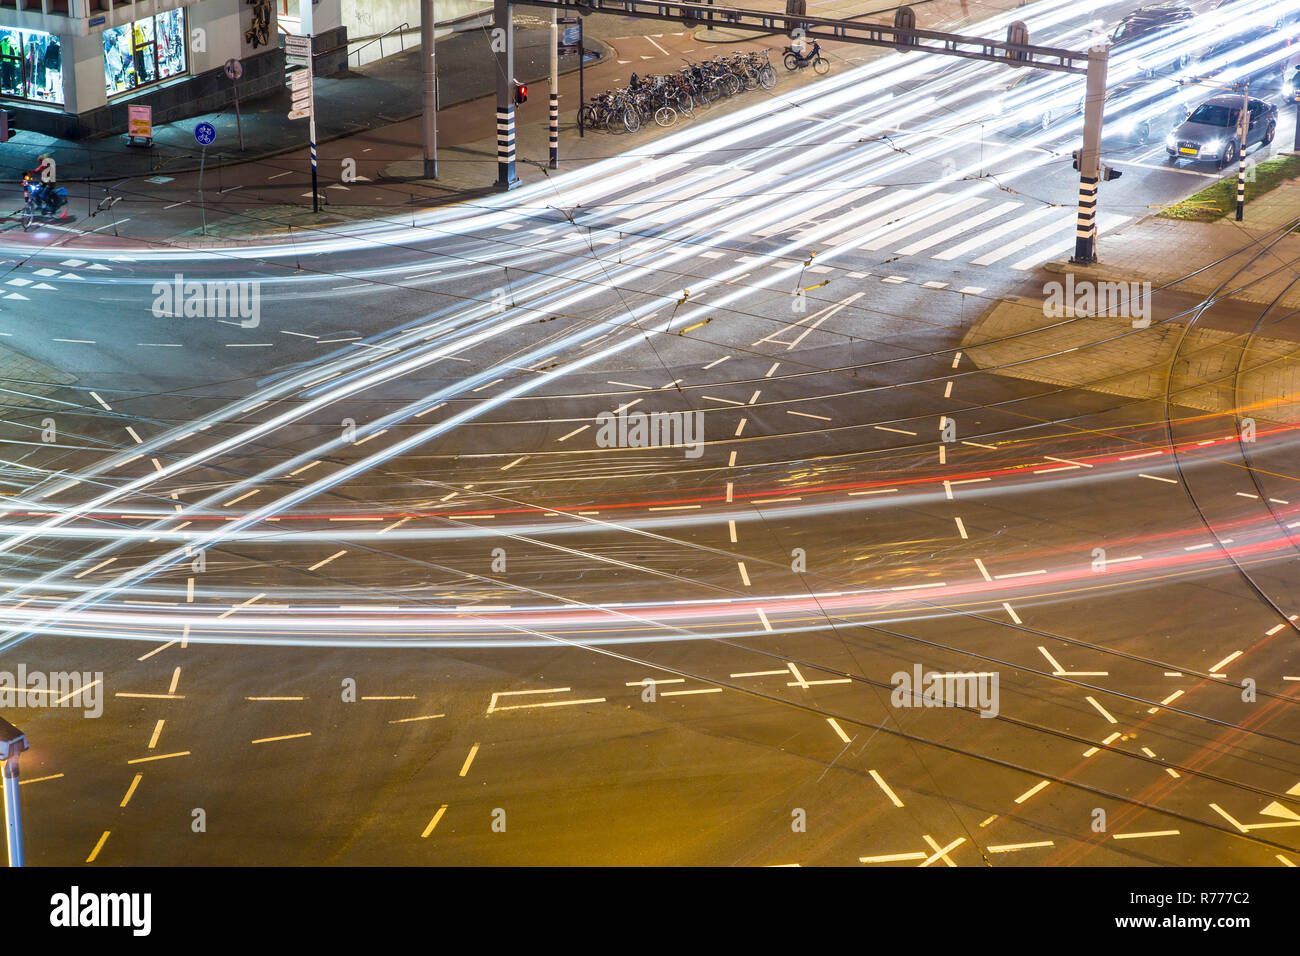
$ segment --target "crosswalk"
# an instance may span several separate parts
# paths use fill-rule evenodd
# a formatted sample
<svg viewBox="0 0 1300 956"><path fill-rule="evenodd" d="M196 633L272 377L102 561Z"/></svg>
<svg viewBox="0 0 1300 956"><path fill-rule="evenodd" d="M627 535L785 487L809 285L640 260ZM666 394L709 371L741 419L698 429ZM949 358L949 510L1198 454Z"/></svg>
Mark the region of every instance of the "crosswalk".
<svg viewBox="0 0 1300 956"><path fill-rule="evenodd" d="M1027 272L1074 249L1075 208L1014 199L989 187L985 196L964 182L949 190L871 185L810 195L804 208L756 227L751 234L763 240L806 242L815 248L850 247L856 251L891 255L891 260L910 258ZM679 224L734 203L744 203L768 189L776 194L772 209L790 206L781 184L782 179L731 164L683 170L678 175L612 200L603 219L624 222L639 221L660 226ZM1102 212L1098 225L1103 235L1131 221L1132 217Z"/></svg>

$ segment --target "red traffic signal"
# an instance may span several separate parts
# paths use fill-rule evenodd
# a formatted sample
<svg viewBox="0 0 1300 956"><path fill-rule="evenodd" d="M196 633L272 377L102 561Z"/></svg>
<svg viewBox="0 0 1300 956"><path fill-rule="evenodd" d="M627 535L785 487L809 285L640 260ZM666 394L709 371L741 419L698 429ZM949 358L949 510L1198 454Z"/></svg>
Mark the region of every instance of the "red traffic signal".
<svg viewBox="0 0 1300 956"><path fill-rule="evenodd" d="M516 105L520 105L526 102L528 93L527 85L516 82L514 85L514 101Z"/></svg>

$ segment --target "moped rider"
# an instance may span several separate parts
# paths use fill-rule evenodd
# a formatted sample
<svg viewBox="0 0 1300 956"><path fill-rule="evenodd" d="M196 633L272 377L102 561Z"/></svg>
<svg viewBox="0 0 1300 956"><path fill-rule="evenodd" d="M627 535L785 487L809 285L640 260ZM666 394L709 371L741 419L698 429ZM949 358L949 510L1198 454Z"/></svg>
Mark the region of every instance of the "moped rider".
<svg viewBox="0 0 1300 956"><path fill-rule="evenodd" d="M46 205L50 200L54 174L54 165L51 157L47 154L41 156L38 164L34 169L26 171L23 178L25 182L30 181L33 185L33 203L38 207Z"/></svg>

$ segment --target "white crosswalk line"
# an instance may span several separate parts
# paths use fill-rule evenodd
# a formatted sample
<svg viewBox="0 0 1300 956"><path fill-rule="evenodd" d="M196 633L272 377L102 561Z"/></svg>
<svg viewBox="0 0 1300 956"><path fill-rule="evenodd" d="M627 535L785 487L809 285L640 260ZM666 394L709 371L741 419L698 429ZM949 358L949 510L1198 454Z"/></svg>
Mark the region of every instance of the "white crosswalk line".
<svg viewBox="0 0 1300 956"><path fill-rule="evenodd" d="M912 214L921 212L950 197L943 193L935 193L916 198L916 190L898 190L876 202L863 207L856 211L858 221L851 227L820 241L832 245L858 240L902 219ZM863 219L863 212L875 213Z"/></svg>
<svg viewBox="0 0 1300 956"><path fill-rule="evenodd" d="M1071 234L1050 245L1043 246L1024 258L1010 265L1010 269L1018 271L1029 271L1058 255L1075 248L1075 239ZM1131 217L1111 213L1098 216L1098 225L1099 235L1104 235L1131 221Z"/></svg>
<svg viewBox="0 0 1300 956"><path fill-rule="evenodd" d="M838 207L850 204L873 193L879 192L882 187L878 186L868 186L856 190L843 196L829 204L825 204L819 207L814 206L792 219L765 227L757 231L756 235L764 238L791 230L820 216L828 214Z"/></svg>
<svg viewBox="0 0 1300 956"><path fill-rule="evenodd" d="M1051 213L1057 212L1057 208L1044 206L1027 214L1003 223L971 239L943 251L930 257L939 260L950 261L989 243L1014 230L1021 229Z"/></svg>
<svg viewBox="0 0 1300 956"><path fill-rule="evenodd" d="M743 237L748 238L757 228L799 213L807 205L807 196L801 193L797 193L784 201L749 210L725 223L718 223L716 237L720 242ZM715 208L707 211L715 213L719 211ZM778 177L768 176L770 180Z"/></svg>
<svg viewBox="0 0 1300 956"><path fill-rule="evenodd" d="M669 194L673 201L666 202L658 206L644 218L653 223L662 224L683 219L717 206L721 198L715 194L715 190L734 184L739 180L747 179L746 185L750 185L754 175L745 169L730 168L708 181L703 189L691 189L679 195ZM744 189L733 189L728 192L728 197L734 197L744 194ZM700 197L691 199L692 194Z"/></svg>
<svg viewBox="0 0 1300 956"><path fill-rule="evenodd" d="M913 202L898 208L890 210L882 216L860 224L856 227L833 237L829 242L835 244L861 238L868 235L873 235L896 224L902 224L910 216L921 213L948 198L945 194L939 193L922 196ZM870 248L861 244L860 248Z"/></svg>
<svg viewBox="0 0 1300 956"><path fill-rule="evenodd" d="M814 231L835 230L854 222L858 222L876 209L902 203L915 194L915 190L901 189L892 192L876 201L865 204L824 222L801 231L796 237L801 239ZM828 243L834 240L823 239L819 242Z"/></svg>
<svg viewBox="0 0 1300 956"><path fill-rule="evenodd" d="M883 235L862 245L865 250L876 251L886 247L907 236L920 232L937 224L948 221L965 210L985 202L982 198L970 197L948 205L939 211L923 218L910 222L901 222L891 227L887 227Z"/></svg>
<svg viewBox="0 0 1300 956"><path fill-rule="evenodd" d="M1077 214L1073 209L1057 210L1061 214L1053 218L1052 222L1036 231L1001 246L997 249L973 260L973 265L990 265L1026 248L1045 242L1055 234L1068 235L1071 224L1075 222Z"/></svg>
<svg viewBox="0 0 1300 956"><path fill-rule="evenodd" d="M650 202L662 203L685 197L711 187L715 176L733 171L734 167L720 166L706 166L693 169L671 180L661 181L625 196L612 198L604 202L619 208L612 214L618 218L627 219L639 217L645 213L644 204Z"/></svg>
<svg viewBox="0 0 1300 956"><path fill-rule="evenodd" d="M1024 204L1014 201L1006 201L993 208L980 213L953 226L895 251L901 255L912 255L939 244L994 219L999 218L1009 212L1020 208Z"/></svg>

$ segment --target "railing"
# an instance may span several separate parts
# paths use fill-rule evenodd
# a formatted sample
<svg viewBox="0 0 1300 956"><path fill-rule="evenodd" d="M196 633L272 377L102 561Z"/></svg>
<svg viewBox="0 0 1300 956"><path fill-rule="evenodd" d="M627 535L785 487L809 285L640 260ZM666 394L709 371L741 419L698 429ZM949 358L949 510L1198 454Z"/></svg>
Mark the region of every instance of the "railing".
<svg viewBox="0 0 1300 956"><path fill-rule="evenodd" d="M358 38L358 40L349 40L346 46L363 39L367 41L355 50L351 50L348 54L349 59L355 52L358 56L357 66L361 65L360 52L374 43L379 43L380 60L383 58L383 40L394 32L398 32L401 45L401 51L404 51L404 33L414 30L408 22L404 22L383 33L371 38Z"/></svg>

